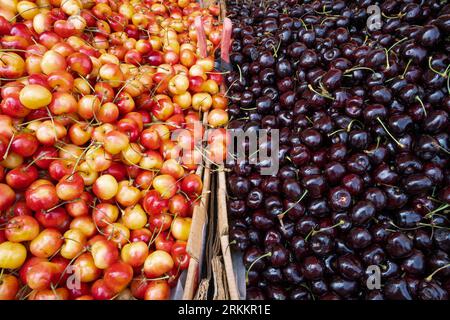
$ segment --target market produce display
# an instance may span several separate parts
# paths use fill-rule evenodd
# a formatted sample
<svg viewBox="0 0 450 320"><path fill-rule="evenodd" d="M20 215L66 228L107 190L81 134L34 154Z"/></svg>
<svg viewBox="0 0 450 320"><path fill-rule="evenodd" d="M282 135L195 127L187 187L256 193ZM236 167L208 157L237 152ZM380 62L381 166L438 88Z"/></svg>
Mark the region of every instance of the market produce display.
<svg viewBox="0 0 450 320"><path fill-rule="evenodd" d="M224 77L214 69L214 51L220 45L222 28L218 20L218 6L203 8L193 0L146 0L140 1L86 0L0 0L0 224L0 299L113 299L119 296L128 299L168 299L182 272L188 267L190 258L186 251L194 205L199 203L202 192L202 178L195 173L206 153L213 159L223 158L225 150L222 130L218 129L210 138L209 151L197 147L205 129L201 124L204 113L210 111L207 120L209 126L215 128L227 124L227 98L218 91ZM197 36L199 24L207 40L199 44Z"/></svg>
<svg viewBox="0 0 450 320"><path fill-rule="evenodd" d="M311 300L350 299L385 300L448 300L450 295L450 127L449 123L450 101L450 5L438 0L421 1L263 0L248 1L228 0L227 13L233 22L231 63L234 70L225 76L228 87L230 127L247 130L278 129L280 133L279 170L275 176L261 176L259 166L244 162L230 165L227 178L230 245L242 251L246 271L247 299L288 299ZM372 29L374 21L382 22L379 30ZM374 10L370 11L368 6L377 4L379 11Z"/></svg>

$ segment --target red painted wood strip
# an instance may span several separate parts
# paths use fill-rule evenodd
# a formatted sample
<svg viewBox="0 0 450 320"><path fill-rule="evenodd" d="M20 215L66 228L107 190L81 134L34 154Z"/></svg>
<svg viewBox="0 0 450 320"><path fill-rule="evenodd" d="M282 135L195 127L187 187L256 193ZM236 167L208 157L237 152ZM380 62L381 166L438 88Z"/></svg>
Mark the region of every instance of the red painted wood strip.
<svg viewBox="0 0 450 320"><path fill-rule="evenodd" d="M195 19L195 26L197 34L197 45L199 49L200 53L200 55L203 59L207 57L207 48L206 37L201 16L197 16Z"/></svg>
<svg viewBox="0 0 450 320"><path fill-rule="evenodd" d="M223 24L223 28L221 46L221 56L222 60L228 63L230 62L229 54L230 50L231 43L232 23L230 19L228 18L224 18Z"/></svg>

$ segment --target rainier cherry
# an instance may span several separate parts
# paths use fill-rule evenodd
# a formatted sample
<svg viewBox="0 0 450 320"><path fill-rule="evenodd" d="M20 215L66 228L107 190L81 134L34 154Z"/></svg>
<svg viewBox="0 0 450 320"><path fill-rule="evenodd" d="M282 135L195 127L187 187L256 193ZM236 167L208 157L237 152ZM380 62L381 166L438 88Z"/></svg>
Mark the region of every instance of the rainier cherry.
<svg viewBox="0 0 450 320"><path fill-rule="evenodd" d="M64 243L61 248L60 252L61 256L67 259L73 259L81 252L86 248L84 248L86 241L86 237L84 233L80 230L76 229L70 229L64 233Z"/></svg>
<svg viewBox="0 0 450 320"><path fill-rule="evenodd" d="M158 250L162 250L168 252L170 252L175 241L173 237L170 233L166 232L161 232L155 239L155 248Z"/></svg>
<svg viewBox="0 0 450 320"><path fill-rule="evenodd" d="M113 290L113 289L109 287L104 279L97 279L92 285L91 289L92 299L99 300L110 300L114 298L114 296L118 293Z"/></svg>
<svg viewBox="0 0 450 320"><path fill-rule="evenodd" d="M35 166L31 165L32 166L26 165L21 165L9 171L6 175L6 181L9 186L16 190L25 189L38 178L38 172Z"/></svg>
<svg viewBox="0 0 450 320"><path fill-rule="evenodd" d="M122 215L122 220L125 226L131 230L135 230L143 228L147 223L147 214L139 204L136 204L136 205L128 207L125 209Z"/></svg>
<svg viewBox="0 0 450 320"><path fill-rule="evenodd" d="M149 255L146 259L144 265L144 269L145 275L149 278L156 278L161 276L165 273L169 271L173 268L174 264L173 260L170 254L164 251L160 250L156 250Z"/></svg>
<svg viewBox="0 0 450 320"><path fill-rule="evenodd" d="M52 228L56 229L61 232L66 231L69 226L70 222L70 218L66 210L62 207L57 207L53 209L48 211L41 210L35 213L34 216L41 226L45 228Z"/></svg>
<svg viewBox="0 0 450 320"><path fill-rule="evenodd" d="M50 91L46 88L40 85L35 85L31 84L24 87L20 92L19 98L21 103L26 107L30 109L38 109L45 106L49 105L52 99L52 95Z"/></svg>
<svg viewBox="0 0 450 320"><path fill-rule="evenodd" d="M102 270L96 267L94 263L94 259L90 253L83 253L77 258L73 264L74 270L77 270L79 273L81 283L82 282L90 282L95 280L100 277Z"/></svg>
<svg viewBox="0 0 450 320"><path fill-rule="evenodd" d="M144 299L147 300L168 300L170 296L170 287L167 282L168 281L162 281L158 280L160 281L150 281L146 289Z"/></svg>
<svg viewBox="0 0 450 320"><path fill-rule="evenodd" d="M27 284L31 289L36 290L41 290L50 288L51 285L55 285L58 280L57 274L58 266L54 263L46 261L42 261L35 264L28 269L26 274Z"/></svg>
<svg viewBox="0 0 450 320"><path fill-rule="evenodd" d="M184 170L182 166L174 159L167 159L163 164L160 170L160 173L169 175L176 179L180 179L184 174Z"/></svg>
<svg viewBox="0 0 450 320"><path fill-rule="evenodd" d="M39 235L32 240L30 244L30 251L34 256L42 258L46 258L50 257L54 254L59 250L63 243L63 237L61 233L55 229L49 229L45 229L39 233Z"/></svg>
<svg viewBox="0 0 450 320"><path fill-rule="evenodd" d="M27 256L27 250L23 244L7 241L0 244L0 268L11 269L15 269L21 267L25 261Z"/></svg>
<svg viewBox="0 0 450 320"><path fill-rule="evenodd" d="M181 194L175 194L169 201L169 210L171 213L180 217L184 217L188 215L190 210L189 205L189 203L185 196Z"/></svg>
<svg viewBox="0 0 450 320"><path fill-rule="evenodd" d="M202 191L203 185L201 178L198 175L194 174L189 174L183 178L180 185L180 189L184 192L189 196L191 197L195 197L200 195Z"/></svg>
<svg viewBox="0 0 450 320"><path fill-rule="evenodd" d="M80 197L83 192L84 186L84 182L82 178L78 173L74 173L74 174L63 176L56 186L56 192L59 198L66 201L74 200Z"/></svg>
<svg viewBox="0 0 450 320"><path fill-rule="evenodd" d="M34 239L38 236L39 232L39 223L31 216L23 215L25 216L18 216L11 219L6 226L5 231L5 235L8 241L15 242L19 242L30 241Z"/></svg>
<svg viewBox="0 0 450 320"><path fill-rule="evenodd" d="M116 180L112 175L107 174L101 176L94 182L93 187L93 191L97 197L98 197L103 200L107 200L111 199L117 194L118 190L118 184Z"/></svg>
<svg viewBox="0 0 450 320"><path fill-rule="evenodd" d="M130 182L131 181L121 181L118 185L118 190L116 196L115 194L115 198L119 204L125 207L133 206L139 201L141 197L141 193L139 189L133 186Z"/></svg>
<svg viewBox="0 0 450 320"><path fill-rule="evenodd" d="M166 211L167 211L169 205L169 201L165 199L163 199L158 191L154 190L151 190L147 192L142 201L144 209L149 215L158 215Z"/></svg>
<svg viewBox="0 0 450 320"><path fill-rule="evenodd" d="M33 155L39 147L39 143L35 137L35 136L29 133L18 133L14 138L11 145L11 151L12 151L24 157L29 157Z"/></svg>
<svg viewBox="0 0 450 320"><path fill-rule="evenodd" d="M126 226L121 223L114 223L109 225L104 229L104 233L106 237L115 243L118 247L122 247L124 245L129 242L130 232L130 231Z"/></svg>
<svg viewBox="0 0 450 320"><path fill-rule="evenodd" d="M59 201L59 199L57 195L55 186L51 183L45 180L42 184L35 186L31 185L26 191L25 195L25 199L28 207L35 211L43 210L47 210L57 205Z"/></svg>
<svg viewBox="0 0 450 320"><path fill-rule="evenodd" d="M88 238L93 236L97 231L97 230L96 226L93 220L90 216L81 216L73 219L70 224L70 229L76 229L81 231Z"/></svg>
<svg viewBox="0 0 450 320"><path fill-rule="evenodd" d="M105 227L110 224L114 222L118 219L119 215L119 211L118 207L112 204L108 203L100 203L96 205L97 206L93 209L92 214L93 220L96 225L101 228Z"/></svg>
<svg viewBox="0 0 450 320"><path fill-rule="evenodd" d="M171 232L174 238L178 240L187 241L189 237L190 230L192 221L192 219L188 217L185 218L181 217L175 217L173 220L171 228Z"/></svg>
<svg viewBox="0 0 450 320"><path fill-rule="evenodd" d="M19 283L18 279L14 276L10 274L2 274L4 275L0 275L0 300L14 300L16 296L19 289Z"/></svg>
<svg viewBox="0 0 450 320"><path fill-rule="evenodd" d="M101 239L91 245L91 251L94 263L97 268L101 269L105 269L109 267L117 261L119 257L119 253L117 248L115 244L111 241L106 239Z"/></svg>
<svg viewBox="0 0 450 320"><path fill-rule="evenodd" d="M123 261L133 267L133 268L138 267L143 265L148 255L148 246L145 242L141 241L129 243L122 248L121 253L121 257Z"/></svg>
<svg viewBox="0 0 450 320"><path fill-rule="evenodd" d="M178 189L177 182L172 176L165 174L161 175L157 175L153 180L153 184L152 184L155 190L158 191L163 199L169 199L173 196L174 196Z"/></svg>
<svg viewBox="0 0 450 320"><path fill-rule="evenodd" d="M133 275L133 271L132 267L128 264L121 261L119 261L112 265L104 271L104 279L108 287L110 287L113 291L117 293L122 291L131 282Z"/></svg>

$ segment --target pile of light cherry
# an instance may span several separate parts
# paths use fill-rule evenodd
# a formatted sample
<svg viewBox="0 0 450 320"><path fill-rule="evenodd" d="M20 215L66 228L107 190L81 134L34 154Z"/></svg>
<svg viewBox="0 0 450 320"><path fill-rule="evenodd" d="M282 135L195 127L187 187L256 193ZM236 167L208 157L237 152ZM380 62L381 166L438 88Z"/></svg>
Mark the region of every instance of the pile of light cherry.
<svg viewBox="0 0 450 320"><path fill-rule="evenodd" d="M243 163L230 167L228 182L231 243L243 251L243 262L247 268L247 299L288 299L311 300L348 299L397 299L448 300L450 296L450 69L450 4L435 0L419 1L397 0L372 1L314 0L262 0L248 1L228 0L227 13L233 21L232 72L225 77L229 86L229 128L280 130L279 172L271 177L259 174L262 162L257 165ZM376 27L376 20L382 21L381 29L369 31L367 26ZM371 4L378 4L378 10L368 10Z"/></svg>
<svg viewBox="0 0 450 320"><path fill-rule="evenodd" d="M224 156L223 131L218 129L210 138L209 150L197 147L194 136L203 135L204 127L198 125L204 112L209 111L208 125L214 128L227 124L227 99L218 92L223 76L214 70L214 52L220 41L222 28L218 21L218 7L203 9L193 0L163 1L120 1L40 0L32 1L0 0L0 66L1 88L0 123L0 299L113 299L125 291L138 299L168 299L182 271L188 267L189 259L186 249L194 206L199 202L202 191L202 178L195 173L206 153L214 160ZM206 36L207 57L199 52L194 21L200 15ZM171 133L184 129L175 136Z"/></svg>

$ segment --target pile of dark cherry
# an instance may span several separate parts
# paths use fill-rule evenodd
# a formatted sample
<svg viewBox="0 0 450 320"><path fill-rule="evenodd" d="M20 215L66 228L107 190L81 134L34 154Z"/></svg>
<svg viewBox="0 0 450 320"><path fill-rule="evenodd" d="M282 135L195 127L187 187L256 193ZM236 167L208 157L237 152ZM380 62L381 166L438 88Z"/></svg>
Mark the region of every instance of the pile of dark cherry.
<svg viewBox="0 0 450 320"><path fill-rule="evenodd" d="M368 31L366 8L376 1L268 1L245 1L229 0L227 11L233 23L231 62L234 70L226 76L231 102L229 128L253 129L280 129L279 172L274 176L262 176L258 165L243 163L228 166L228 204L231 243L244 252L244 263L247 268L247 299L450 299L450 82L450 6L437 1L380 1L383 26L380 31Z"/></svg>

